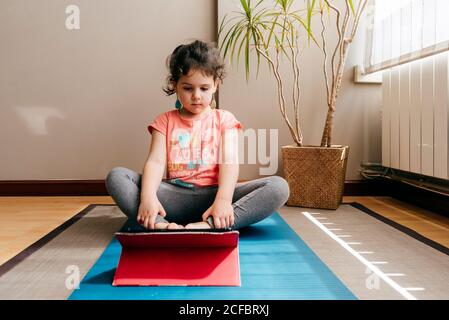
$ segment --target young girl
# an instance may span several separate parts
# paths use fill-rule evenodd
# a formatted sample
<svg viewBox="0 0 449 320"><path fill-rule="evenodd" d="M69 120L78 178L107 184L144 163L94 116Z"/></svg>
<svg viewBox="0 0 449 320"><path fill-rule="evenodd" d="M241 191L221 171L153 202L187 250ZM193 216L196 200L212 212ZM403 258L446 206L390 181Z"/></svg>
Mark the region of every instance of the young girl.
<svg viewBox="0 0 449 320"><path fill-rule="evenodd" d="M188 229L229 228L238 229L255 223L269 216L288 201L289 189L287 182L279 176L266 177L242 183L237 183L239 170L238 158L235 157L238 139L235 132L243 127L231 112L214 108L214 94L224 75L224 66L218 50L210 44L198 41L189 44L178 46L169 57L167 62L170 73L164 90L168 95L177 94L176 109L159 115L147 128L152 135L151 146L142 175L128 169L119 167L113 169L106 178L107 190L118 206L131 220L148 229ZM166 168L168 178L162 179Z"/></svg>

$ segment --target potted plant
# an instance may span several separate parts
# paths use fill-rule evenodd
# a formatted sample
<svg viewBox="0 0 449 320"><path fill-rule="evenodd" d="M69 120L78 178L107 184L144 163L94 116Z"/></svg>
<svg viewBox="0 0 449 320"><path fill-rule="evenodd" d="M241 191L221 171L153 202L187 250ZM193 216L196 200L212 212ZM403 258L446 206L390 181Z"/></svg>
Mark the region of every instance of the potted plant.
<svg viewBox="0 0 449 320"><path fill-rule="evenodd" d="M240 11L234 11L231 16L224 16L219 29L219 45L224 57L229 56L233 65L236 52L238 61L243 50L247 82L250 74L250 58L252 51L257 58L257 76L261 60L265 60L274 76L277 86L278 106L290 132L295 144L282 147L282 155L284 175L290 186L290 196L286 205L336 210L342 201L349 148L349 146L332 145L333 118L349 48L358 28L360 18L366 7L368 0L342 0L345 8L339 9L333 0L302 0L305 9L294 10L295 0L260 0L252 6L251 0L240 0ZM301 99L301 71L299 60L302 43L317 45L323 51L323 63L319 67L326 85L327 114L320 146L303 146L303 136L301 131L299 114ZM293 77L293 93L291 103L294 113L294 122L290 121L286 109L287 103L284 77L279 68L282 57L287 58ZM337 44L331 45L326 36L329 29L324 17L336 15L335 28L338 34ZM321 23L320 37L312 29L312 20L319 18ZM304 38L302 42L300 36Z"/></svg>

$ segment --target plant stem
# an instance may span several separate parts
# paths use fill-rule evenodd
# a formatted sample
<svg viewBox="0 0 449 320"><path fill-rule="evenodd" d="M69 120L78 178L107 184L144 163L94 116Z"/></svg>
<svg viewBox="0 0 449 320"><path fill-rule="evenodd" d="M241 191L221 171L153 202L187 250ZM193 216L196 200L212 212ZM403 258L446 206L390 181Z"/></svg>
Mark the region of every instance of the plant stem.
<svg viewBox="0 0 449 320"><path fill-rule="evenodd" d="M293 127L285 111L285 104L286 104L284 95L283 90L283 84L282 77L279 71L279 49L276 49L277 60L276 65L273 61L269 56L265 54L265 52L256 47L256 50L269 62L271 66L277 82L278 92L278 100L281 113L283 116L286 123L295 142L298 146L302 146L302 135L300 138L297 133Z"/></svg>
<svg viewBox="0 0 449 320"><path fill-rule="evenodd" d="M291 60L294 77L293 86L293 105L295 118L296 128L299 140L302 142L303 138L302 133L300 128L299 109L301 95L300 84L300 69L298 61L299 52L299 48L298 41L296 41L296 48L293 42L287 37L292 56L292 60ZM292 40L294 36L296 35L292 34Z"/></svg>
<svg viewBox="0 0 449 320"><path fill-rule="evenodd" d="M340 27L340 18L341 14L340 10L331 4L328 0L324 0L331 9L336 12L337 17L336 21L336 25L339 37L332 59L332 79L330 89L330 93L328 97L328 111L321 141L321 147L330 147L332 142L332 138L333 120L339 91L341 87L345 65L348 54L349 47L352 42L358 28L360 18L367 4L368 0L362 0L358 5L351 32L349 37L346 36L349 27L349 23L351 12L349 0L345 0L346 8L342 25ZM322 33L324 57L324 72L327 90L329 91L328 79L326 66L327 52L326 52L324 36L325 27L321 15L322 27ZM336 53L339 52L338 59L338 64L335 69Z"/></svg>

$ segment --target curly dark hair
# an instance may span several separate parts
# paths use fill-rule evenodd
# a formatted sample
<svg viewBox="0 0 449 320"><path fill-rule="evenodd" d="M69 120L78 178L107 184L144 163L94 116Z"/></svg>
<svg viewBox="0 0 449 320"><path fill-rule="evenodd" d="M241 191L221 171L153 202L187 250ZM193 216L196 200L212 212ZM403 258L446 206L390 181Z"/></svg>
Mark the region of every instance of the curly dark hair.
<svg viewBox="0 0 449 320"><path fill-rule="evenodd" d="M191 69L203 71L207 76L213 76L214 81L218 80L222 81L225 75L225 66L218 50L212 43L208 43L198 40L186 45L179 45L167 59L167 67L170 73L167 78L167 84L162 90L169 96L175 93L175 85L179 80L182 75L187 75Z"/></svg>

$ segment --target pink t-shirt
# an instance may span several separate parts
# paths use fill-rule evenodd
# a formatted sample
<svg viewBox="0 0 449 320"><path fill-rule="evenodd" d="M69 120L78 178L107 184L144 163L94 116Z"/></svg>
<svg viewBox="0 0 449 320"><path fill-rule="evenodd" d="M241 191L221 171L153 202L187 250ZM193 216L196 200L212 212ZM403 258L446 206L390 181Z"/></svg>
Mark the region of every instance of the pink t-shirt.
<svg viewBox="0 0 449 320"><path fill-rule="evenodd" d="M167 168L167 181L183 185L188 187L193 185L200 186L205 186L218 185L219 159L219 154L221 138L224 130L233 129L242 129L241 123L237 120L231 112L220 109L212 109L201 116L199 119L191 120L181 117L178 110L169 111L159 115L148 127L150 134L154 128L166 136Z"/></svg>

